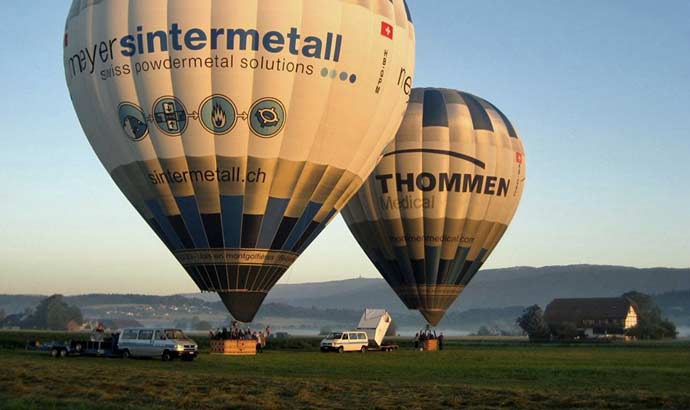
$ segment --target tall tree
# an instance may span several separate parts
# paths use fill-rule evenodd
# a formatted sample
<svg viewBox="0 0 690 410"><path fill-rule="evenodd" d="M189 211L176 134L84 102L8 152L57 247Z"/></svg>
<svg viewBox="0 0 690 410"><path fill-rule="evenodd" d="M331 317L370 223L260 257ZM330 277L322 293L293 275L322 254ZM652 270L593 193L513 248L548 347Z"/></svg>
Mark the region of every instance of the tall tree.
<svg viewBox="0 0 690 410"><path fill-rule="evenodd" d="M52 330L67 330L70 321L80 324L83 322L83 317L79 307L68 305L63 299L63 295L53 295L41 301L34 311L24 322L22 327L28 328Z"/></svg>
<svg viewBox="0 0 690 410"><path fill-rule="evenodd" d="M663 318L661 310L651 296L635 291L624 294L623 296L632 302L636 309L638 317L638 325L628 331L628 335L640 339L651 339L656 340L670 338L676 338L677 334L676 326L670 320Z"/></svg>
<svg viewBox="0 0 690 410"><path fill-rule="evenodd" d="M533 306L526 308L521 316L515 322L528 334L530 341L548 340L550 337L549 329L544 320L542 309L537 305L533 305Z"/></svg>
<svg viewBox="0 0 690 410"><path fill-rule="evenodd" d="M662 320L662 314L660 309L652 297L643 293L634 291L623 294L623 297L631 301L635 305L638 317L644 320L653 322Z"/></svg>

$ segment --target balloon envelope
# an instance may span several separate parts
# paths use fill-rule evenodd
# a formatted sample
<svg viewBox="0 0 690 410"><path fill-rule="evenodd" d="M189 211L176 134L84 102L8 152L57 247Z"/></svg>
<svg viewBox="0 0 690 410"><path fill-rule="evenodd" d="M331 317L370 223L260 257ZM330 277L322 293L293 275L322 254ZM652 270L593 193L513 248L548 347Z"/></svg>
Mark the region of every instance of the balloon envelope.
<svg viewBox="0 0 690 410"><path fill-rule="evenodd" d="M354 194L375 165L378 155L397 130L409 98L414 61L414 29L404 0L299 0L285 1L263 0L74 0L68 16L64 41L64 63L68 88L87 139L117 185L180 262L201 290L218 292L231 313L239 320L251 321L268 291Z"/></svg>
<svg viewBox="0 0 690 410"><path fill-rule="evenodd" d="M449 307L475 275L494 249L505 232L517 209L525 183L526 161L522 141L506 116L490 103L478 97L459 91L443 89L414 89L405 117L394 141L384 150L382 159L365 184L342 212L350 229L368 256L409 309L418 309L431 324L437 325Z"/></svg>

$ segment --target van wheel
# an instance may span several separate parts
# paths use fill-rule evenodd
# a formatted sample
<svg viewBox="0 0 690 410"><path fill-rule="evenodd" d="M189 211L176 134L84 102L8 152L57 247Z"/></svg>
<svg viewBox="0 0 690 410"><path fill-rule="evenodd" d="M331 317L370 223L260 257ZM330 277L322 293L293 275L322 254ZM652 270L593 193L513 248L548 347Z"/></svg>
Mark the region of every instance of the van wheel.
<svg viewBox="0 0 690 410"><path fill-rule="evenodd" d="M362 352L360 353L366 353L367 351L367 350L366 346L362 346L360 351Z"/></svg>
<svg viewBox="0 0 690 410"><path fill-rule="evenodd" d="M131 358L131 354L129 350L124 350L122 353L122 358L125 359L129 359Z"/></svg>
<svg viewBox="0 0 690 410"><path fill-rule="evenodd" d="M338 346L337 352L340 353L344 353L344 348L345 347L341 346L339 348Z"/></svg>
<svg viewBox="0 0 690 410"><path fill-rule="evenodd" d="M161 357L162 361L166 362L172 360L172 356L170 352L166 350L167 351L164 351Z"/></svg>

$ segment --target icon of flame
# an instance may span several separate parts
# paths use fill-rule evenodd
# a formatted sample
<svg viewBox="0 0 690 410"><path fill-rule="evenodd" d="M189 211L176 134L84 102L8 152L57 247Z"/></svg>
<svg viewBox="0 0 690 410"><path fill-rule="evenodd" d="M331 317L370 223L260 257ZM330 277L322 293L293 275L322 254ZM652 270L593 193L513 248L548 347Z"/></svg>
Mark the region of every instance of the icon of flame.
<svg viewBox="0 0 690 410"><path fill-rule="evenodd" d="M212 121L216 128L223 128L227 122L227 118L226 114L222 108L219 103L214 103L212 113Z"/></svg>

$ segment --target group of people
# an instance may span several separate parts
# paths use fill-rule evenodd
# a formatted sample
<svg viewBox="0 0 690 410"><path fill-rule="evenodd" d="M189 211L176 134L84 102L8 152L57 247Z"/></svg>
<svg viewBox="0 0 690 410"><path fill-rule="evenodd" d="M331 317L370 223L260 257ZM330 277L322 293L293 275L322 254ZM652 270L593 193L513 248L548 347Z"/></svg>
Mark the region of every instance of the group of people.
<svg viewBox="0 0 690 410"><path fill-rule="evenodd" d="M271 329L269 325L264 330L257 332L248 328L244 329L241 328L239 322L233 321L230 329L224 328L209 331L209 335L212 340L255 340L262 350L266 345L266 339L271 335Z"/></svg>
<svg viewBox="0 0 690 410"><path fill-rule="evenodd" d="M436 332L431 330L428 325L427 328L421 331L415 335L414 342L415 349L419 349L424 346L424 342L428 340L438 340L439 351L443 349L443 343L444 337L443 333L437 336Z"/></svg>

